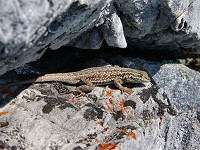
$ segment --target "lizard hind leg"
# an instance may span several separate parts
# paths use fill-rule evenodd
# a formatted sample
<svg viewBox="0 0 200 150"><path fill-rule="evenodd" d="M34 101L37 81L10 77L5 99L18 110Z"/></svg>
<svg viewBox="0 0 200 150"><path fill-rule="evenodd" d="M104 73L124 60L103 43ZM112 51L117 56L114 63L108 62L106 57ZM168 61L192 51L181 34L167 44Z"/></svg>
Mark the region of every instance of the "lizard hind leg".
<svg viewBox="0 0 200 150"><path fill-rule="evenodd" d="M82 86L78 86L76 89L76 91L81 92L87 93L91 92L94 88L94 86L86 85L80 85Z"/></svg>
<svg viewBox="0 0 200 150"><path fill-rule="evenodd" d="M83 84L83 85L77 87L76 89L77 91L81 91L85 93L89 93L90 92L95 88L95 86L92 82L87 79L82 78L81 81Z"/></svg>
<svg viewBox="0 0 200 150"><path fill-rule="evenodd" d="M73 90L73 94L77 96L75 97L78 97L85 96L87 92L88 93L91 92L94 88L94 87L86 85L82 85L77 87L76 88L74 92Z"/></svg>
<svg viewBox="0 0 200 150"><path fill-rule="evenodd" d="M90 92L95 88L95 85L91 82L90 81L83 78L82 80L81 78L81 83L82 81L83 85L77 87L76 90L79 92L89 93Z"/></svg>

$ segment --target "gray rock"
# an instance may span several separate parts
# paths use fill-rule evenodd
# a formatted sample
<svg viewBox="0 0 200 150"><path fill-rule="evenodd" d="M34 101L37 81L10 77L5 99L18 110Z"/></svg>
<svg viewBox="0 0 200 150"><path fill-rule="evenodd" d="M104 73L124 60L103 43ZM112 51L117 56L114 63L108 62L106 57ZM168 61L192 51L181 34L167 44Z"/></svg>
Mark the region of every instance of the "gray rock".
<svg viewBox="0 0 200 150"><path fill-rule="evenodd" d="M110 95L110 88L96 88L89 96L89 98L84 97L76 98L69 95L58 95L56 89L48 84L44 84L43 86L37 85L32 86L28 89L24 90L20 94L1 110L9 113L6 115L1 115L1 124L5 123L0 129L0 139L2 142L1 147L5 148L9 148L13 147L29 149L52 149L56 148L61 149L73 149L76 147L80 147L83 149L96 149L108 143L111 143L117 147L125 150L137 148L142 149L170 149L176 147L180 149L189 148L198 149L199 135L197 124L191 122L191 118L195 119L195 114L191 112L174 116L171 110L171 106L160 89L149 84L144 87L133 88L133 95L121 94L120 90L112 90ZM45 95L50 92L52 94ZM191 137L188 139L184 139L187 137ZM177 141L177 136L179 137Z"/></svg>
<svg viewBox="0 0 200 150"><path fill-rule="evenodd" d="M11 88L15 94L9 95L1 94L1 101L5 101L4 105L0 109L0 148L42 149L86 149L115 148L127 150L132 149L191 149L198 150L200 139L200 127L197 118L197 108L193 110L192 106L196 103L198 108L199 93L194 94L193 90L199 86L199 74L179 64L169 64L154 62L149 62L139 59L128 58L119 56L111 59L112 63L127 67L145 69L151 74L154 80L152 83L147 83L143 85L125 85L131 86L133 93L131 94L124 93L112 87L96 87L91 93L77 97L72 92L75 88L74 86L66 85L59 83L52 83L34 84L28 87L24 86L15 86ZM174 82L178 82L179 86L172 86ZM167 83L163 81L169 81L170 86L165 87ZM99 60L99 62L104 64L105 62ZM9 79L9 75L5 76ZM172 80L176 77L176 81ZM192 80L196 82L188 82ZM193 102L189 100L193 98ZM8 112L3 114L2 112Z"/></svg>
<svg viewBox="0 0 200 150"><path fill-rule="evenodd" d="M193 108L197 109L198 112L200 112L200 73L196 71L190 69L181 64L174 64L163 64L162 66L158 65L151 65L147 67L149 67L150 73L153 77L155 81L159 86L163 88L163 89L166 93L173 104L175 104L178 109L183 111L187 111ZM160 66L159 71L155 69ZM153 69L150 70L150 68L155 68Z"/></svg>
<svg viewBox="0 0 200 150"><path fill-rule="evenodd" d="M182 1L166 0L162 1L156 0L152 1L146 0L138 1L128 0L106 0L102 1L98 0L65 1L43 0L34 0L30 1L22 0L8 0L6 1L0 1L0 67L0 75L4 74L5 72L21 66L26 63L39 59L48 48L55 50L63 46L71 46L86 49L96 49L100 48L104 39L109 46L124 48L126 47L133 48L149 49L150 52L154 50L174 56L174 54L168 54L169 50L177 54L184 55L187 51L186 56L190 56L191 52L195 57L199 56L199 45L200 47L199 36L200 33L199 28L200 23L198 18L200 5L198 1Z"/></svg>
<svg viewBox="0 0 200 150"><path fill-rule="evenodd" d="M61 1L57 2L44 0L46 1L17 1L9 0L0 2L0 14L2 22L0 22L1 33L0 36L1 59L0 64L0 74L2 74L9 70L16 68L26 63L39 59L47 48L56 49L60 48L61 46L66 45L71 41L79 36L86 31L93 28L98 21L104 13L103 11L108 4L109 4L110 0L104 1L76 1ZM94 36L99 37L100 35Z"/></svg>

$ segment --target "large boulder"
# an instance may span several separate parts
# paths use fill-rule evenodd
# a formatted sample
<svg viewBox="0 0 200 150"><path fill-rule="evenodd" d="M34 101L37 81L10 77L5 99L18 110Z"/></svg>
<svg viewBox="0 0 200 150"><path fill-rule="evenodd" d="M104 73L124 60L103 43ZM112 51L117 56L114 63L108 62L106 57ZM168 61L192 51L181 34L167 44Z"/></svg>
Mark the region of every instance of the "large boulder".
<svg viewBox="0 0 200 150"><path fill-rule="evenodd" d="M154 50L158 52L170 54L167 51L178 52L178 54L183 55L187 52L185 56L198 56L200 43L199 38L200 31L199 30L200 23L198 18L199 14L200 4L198 1L193 1L157 0L153 1L145 0L140 1L132 0L125 1L123 0L72 0L68 1L62 0L58 1L50 0L33 0L29 1L25 0L8 0L0 2L0 74L4 74L6 71L11 70L29 62L39 59L43 54L47 48L55 50L60 48L62 46L71 46L86 49L99 49L104 40L110 46L122 48L130 47L129 48L149 49L150 52Z"/></svg>
<svg viewBox="0 0 200 150"><path fill-rule="evenodd" d="M0 95L1 100L0 117L0 147L3 149L64 149L72 150L77 149L88 149L93 150L98 149L102 150L109 149L121 149L125 150L136 149L145 149L149 150L156 149L187 149L198 150L200 139L199 125L200 115L199 105L200 89L200 73L194 71L183 66L182 64L165 62L153 62L119 56L115 57L110 57L110 63L127 67L146 70L152 78L152 82L141 85L136 84L130 85L125 85L132 88L132 94L124 93L119 90L115 89L111 86L107 87L97 87L91 92L85 95L79 96L74 95L75 86L66 85L59 83L47 83L33 84L29 87L25 85L9 87L14 91L10 95L8 92ZM104 59L97 59L92 62L84 63L85 66L92 65L96 62L99 65L106 65ZM3 77L9 81L11 77L18 78L19 76L10 72ZM31 71L30 67L24 67L17 70L20 74ZM51 67L51 63L45 64ZM28 78L31 75L27 74Z"/></svg>

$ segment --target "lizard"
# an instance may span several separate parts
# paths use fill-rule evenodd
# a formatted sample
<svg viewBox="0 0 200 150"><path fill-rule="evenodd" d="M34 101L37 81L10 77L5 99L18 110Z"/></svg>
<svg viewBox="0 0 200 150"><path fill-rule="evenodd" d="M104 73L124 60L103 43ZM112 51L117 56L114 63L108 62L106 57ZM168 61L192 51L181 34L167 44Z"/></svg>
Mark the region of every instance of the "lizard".
<svg viewBox="0 0 200 150"><path fill-rule="evenodd" d="M62 73L56 73L46 74L37 78L21 81L14 83L8 84L8 86L21 84L36 83L49 82L53 81L67 83L67 84L76 85L76 84L81 85L76 89L83 92L87 92L92 91L95 86L102 85L114 84L119 90L124 91L128 93L127 88L122 86L123 83L139 83L150 82L151 80L148 75L145 71L138 70L130 68L126 68L117 66L104 66L100 67L94 67L81 70L76 72Z"/></svg>

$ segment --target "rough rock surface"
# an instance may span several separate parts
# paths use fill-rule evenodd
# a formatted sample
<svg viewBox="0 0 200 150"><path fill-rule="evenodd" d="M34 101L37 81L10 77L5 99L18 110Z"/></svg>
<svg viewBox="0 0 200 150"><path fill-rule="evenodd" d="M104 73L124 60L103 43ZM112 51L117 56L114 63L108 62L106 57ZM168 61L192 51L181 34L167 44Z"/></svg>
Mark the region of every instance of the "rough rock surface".
<svg viewBox="0 0 200 150"><path fill-rule="evenodd" d="M23 148L36 150L47 149L90 149L88 150L98 149L102 150L107 148L128 150L131 149L191 149L198 150L200 141L200 128L197 109L199 107L199 90L200 74L193 71L179 64L169 64L154 62L150 62L139 59L118 56L110 58L110 63L133 68L146 69L152 77L152 83L148 83L144 85L125 85L132 87L133 94L122 93L113 87L96 87L91 93L78 97L72 92L75 88L74 86L66 85L59 83L53 83L33 84L28 87L24 85L12 87L13 93L9 94L9 90L2 91L1 100L2 107L0 109L0 148L25 149ZM2 77L1 79L10 79L11 75L16 78L16 74L11 73ZM195 108L188 107L192 101L186 101L186 99L192 99L194 104L198 104ZM107 63L103 60L95 60L99 66ZM17 69L18 73L24 73L24 69ZM193 90L197 92L195 97ZM170 75L165 75L167 71ZM187 82L192 80L196 82ZM160 81L169 81L167 83Z"/></svg>
<svg viewBox="0 0 200 150"><path fill-rule="evenodd" d="M7 0L5 1L0 1L0 75L1 75L8 71L18 67L28 62L34 61L41 57L47 48L53 49L57 49L65 45L82 48L97 49L101 47L103 41L105 40L108 45L121 48L129 47L130 48L134 48L149 49L149 51L157 50L159 52L163 53L165 52L170 55L166 49L174 52L178 51L180 55L184 55L187 51L189 54L199 55L199 49L200 43L199 39L200 31L199 32L200 25L199 14L200 4L198 0L187 0L183 1L167 0L152 0L154 1L146 0L67 0L69 1L63 0L58 1L52 0L33 0L29 1L25 0Z"/></svg>
<svg viewBox="0 0 200 150"><path fill-rule="evenodd" d="M183 111L186 111L193 108L198 109L198 112L200 112L200 73L196 71L190 69L180 64L173 63L171 64L164 64L160 67L159 71L155 73L154 69L151 70L151 74L156 73L153 77L154 77L155 81L159 86L163 88L163 89L166 93L173 104L175 104L177 108ZM159 65L155 65L151 66L151 64L148 69L153 68L159 67Z"/></svg>

